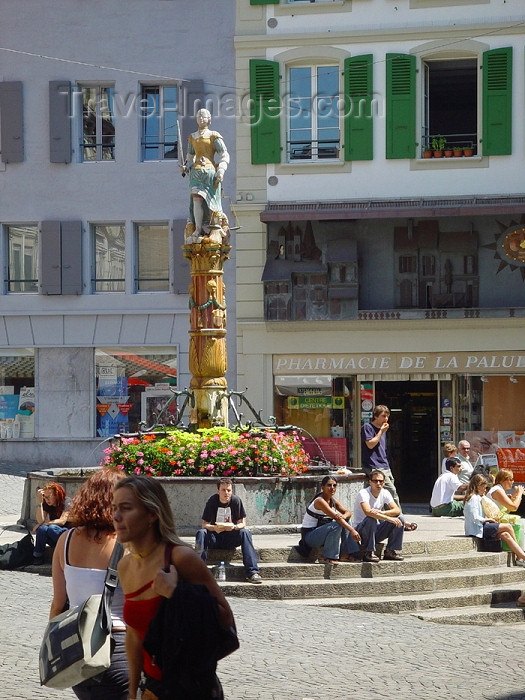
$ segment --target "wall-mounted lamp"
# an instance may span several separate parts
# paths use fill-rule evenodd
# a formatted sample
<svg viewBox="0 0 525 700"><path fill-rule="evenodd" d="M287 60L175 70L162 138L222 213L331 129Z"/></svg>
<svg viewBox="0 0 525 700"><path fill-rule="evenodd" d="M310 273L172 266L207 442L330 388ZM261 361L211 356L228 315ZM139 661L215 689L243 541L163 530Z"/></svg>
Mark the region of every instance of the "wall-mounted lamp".
<svg viewBox="0 0 525 700"><path fill-rule="evenodd" d="M488 383L488 378L482 375L480 378L482 383Z"/></svg>
<svg viewBox="0 0 525 700"><path fill-rule="evenodd" d="M518 379L513 375L509 377L510 381L511 382L515 384L519 383L518 382Z"/></svg>

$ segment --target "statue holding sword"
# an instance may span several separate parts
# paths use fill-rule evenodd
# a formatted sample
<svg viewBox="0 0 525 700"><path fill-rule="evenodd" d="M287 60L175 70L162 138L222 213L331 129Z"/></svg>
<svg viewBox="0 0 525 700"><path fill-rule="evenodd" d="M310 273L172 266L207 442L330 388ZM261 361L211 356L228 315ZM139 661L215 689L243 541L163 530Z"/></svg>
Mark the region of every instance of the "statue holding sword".
<svg viewBox="0 0 525 700"><path fill-rule="evenodd" d="M184 235L186 244L201 243L205 237L212 242L221 243L229 234L228 221L221 205L222 183L230 158L222 136L218 132L210 130L211 114L207 109L200 109L196 114L197 130L189 136L186 160L182 159L182 145L179 125L179 164L182 176L189 174L190 194L190 202L189 215Z"/></svg>

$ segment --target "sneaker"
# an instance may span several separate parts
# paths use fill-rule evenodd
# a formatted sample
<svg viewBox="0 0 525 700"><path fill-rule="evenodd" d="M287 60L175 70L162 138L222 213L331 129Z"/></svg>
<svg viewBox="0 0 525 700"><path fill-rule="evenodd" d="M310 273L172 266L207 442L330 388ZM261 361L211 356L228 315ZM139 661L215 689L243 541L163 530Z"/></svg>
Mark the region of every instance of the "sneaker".
<svg viewBox="0 0 525 700"><path fill-rule="evenodd" d="M376 563L380 561L379 557L373 552L366 552L363 558L363 562L374 563Z"/></svg>
<svg viewBox="0 0 525 700"><path fill-rule="evenodd" d="M257 572L256 572L246 577L246 580L251 583L256 584L260 584L262 583L262 579L259 573Z"/></svg>
<svg viewBox="0 0 525 700"><path fill-rule="evenodd" d="M398 561L402 561L405 559L395 551L393 550L385 550L385 552L383 558L385 560Z"/></svg>
<svg viewBox="0 0 525 700"><path fill-rule="evenodd" d="M525 560L523 559L516 559L515 561L515 565L521 567L525 567Z"/></svg>

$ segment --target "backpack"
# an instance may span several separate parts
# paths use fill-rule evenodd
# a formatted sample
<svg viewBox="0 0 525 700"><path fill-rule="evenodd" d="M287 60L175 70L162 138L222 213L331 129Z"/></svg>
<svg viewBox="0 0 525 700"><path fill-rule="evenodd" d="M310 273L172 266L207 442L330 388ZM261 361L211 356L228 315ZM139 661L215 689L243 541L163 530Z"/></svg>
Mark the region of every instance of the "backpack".
<svg viewBox="0 0 525 700"><path fill-rule="evenodd" d="M28 533L21 539L13 543L0 545L0 570L12 570L31 563L33 559L33 554L34 546L32 533Z"/></svg>

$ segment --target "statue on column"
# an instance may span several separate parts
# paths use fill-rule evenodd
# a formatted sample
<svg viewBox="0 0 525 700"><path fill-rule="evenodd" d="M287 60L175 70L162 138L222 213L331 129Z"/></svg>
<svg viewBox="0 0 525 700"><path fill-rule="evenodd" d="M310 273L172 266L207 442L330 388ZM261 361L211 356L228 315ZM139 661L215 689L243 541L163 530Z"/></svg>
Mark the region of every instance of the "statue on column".
<svg viewBox="0 0 525 700"><path fill-rule="evenodd" d="M214 243L226 243L229 235L228 220L222 209L221 199L222 193L222 182L230 160L228 152L222 136L218 132L210 130L211 114L207 109L200 109L197 113L196 118L198 129L189 136L186 160L181 166L182 175L189 174L190 194L189 216L184 235L186 244L202 243L205 238Z"/></svg>

